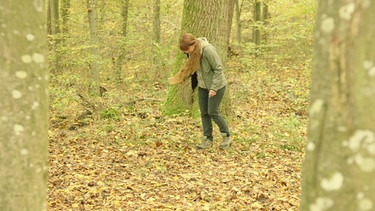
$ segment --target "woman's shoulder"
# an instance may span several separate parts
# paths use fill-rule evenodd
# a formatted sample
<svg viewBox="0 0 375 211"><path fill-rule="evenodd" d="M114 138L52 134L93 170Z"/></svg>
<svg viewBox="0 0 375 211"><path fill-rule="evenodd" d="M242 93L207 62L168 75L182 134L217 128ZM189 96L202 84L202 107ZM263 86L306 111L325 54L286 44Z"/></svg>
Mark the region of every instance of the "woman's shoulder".
<svg viewBox="0 0 375 211"><path fill-rule="evenodd" d="M208 42L207 38L205 37L201 37L197 38L197 39L204 42Z"/></svg>
<svg viewBox="0 0 375 211"><path fill-rule="evenodd" d="M203 47L202 48L203 53L205 54L209 53L207 54L217 53L217 50L213 45L209 44Z"/></svg>

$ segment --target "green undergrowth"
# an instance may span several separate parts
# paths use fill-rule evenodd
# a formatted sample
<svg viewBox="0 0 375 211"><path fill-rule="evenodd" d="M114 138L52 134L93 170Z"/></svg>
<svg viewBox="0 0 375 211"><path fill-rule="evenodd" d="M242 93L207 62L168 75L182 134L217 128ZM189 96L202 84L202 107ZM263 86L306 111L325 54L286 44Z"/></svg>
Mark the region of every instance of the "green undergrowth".
<svg viewBox="0 0 375 211"><path fill-rule="evenodd" d="M91 128L93 137L110 142L115 139L115 143L128 142L135 145L150 144L157 142L165 142L175 150L188 144L190 148L201 139L201 126L199 114L192 117L189 109L174 115L164 116L162 109L165 102L168 85L163 82L158 82L146 80L137 80L129 81L126 91L122 86L106 85L108 92L101 98L91 99L86 96L82 100L80 88L84 82L74 78L75 84L71 84L71 75L67 74L59 77L53 77L51 88L51 121L55 121L50 125L56 129L71 129L71 124L75 124L84 111L89 110L94 113L83 117L85 123L73 128L80 130L80 127ZM226 117L229 123L235 143L236 151L249 151L253 145L259 145L263 147L274 147L284 150L303 152L306 135L309 80L309 72L306 68L296 69L291 68L277 69L271 69L261 65L255 70L251 69L238 68L242 63L235 60L228 64L227 76L231 94L230 98L233 115ZM219 131L215 125L214 132L219 142ZM148 87L147 92L144 91L144 87ZM63 92L62 86L67 88Z"/></svg>

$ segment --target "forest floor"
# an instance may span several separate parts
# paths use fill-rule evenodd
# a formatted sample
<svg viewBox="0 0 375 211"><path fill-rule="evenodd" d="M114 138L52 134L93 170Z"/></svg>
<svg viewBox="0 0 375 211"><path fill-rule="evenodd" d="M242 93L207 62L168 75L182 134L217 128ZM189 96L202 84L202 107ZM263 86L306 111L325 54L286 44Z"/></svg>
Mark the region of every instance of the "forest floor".
<svg viewBox="0 0 375 211"><path fill-rule="evenodd" d="M201 138L200 119L193 119L186 114L164 117L161 113L161 106L166 96L166 85L160 82L143 80L133 81L122 87L107 86L108 91L99 102L91 102L70 90L71 84L65 87L55 88L51 98L51 117L49 159L48 210L298 210L300 201L302 160L306 136L309 76L310 72L307 68L284 68L270 67L265 71L246 71L233 67L227 72L234 114L229 124L234 142L230 149L224 150L217 148L220 141L216 127L214 148L199 151L194 148ZM86 111L88 107L99 111L90 116Z"/></svg>

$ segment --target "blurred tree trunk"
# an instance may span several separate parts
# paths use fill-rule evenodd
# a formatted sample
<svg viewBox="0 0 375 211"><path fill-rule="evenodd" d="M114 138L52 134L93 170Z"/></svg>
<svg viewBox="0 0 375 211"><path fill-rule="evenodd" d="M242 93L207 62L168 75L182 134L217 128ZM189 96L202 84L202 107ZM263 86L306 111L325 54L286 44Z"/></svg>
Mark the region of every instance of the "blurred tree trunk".
<svg viewBox="0 0 375 211"><path fill-rule="evenodd" d="M49 32L49 39L51 44L49 45L50 51L51 52L53 52L53 57L52 62L49 67L51 72L53 73L57 73L60 69L60 60L59 47L61 42L60 35L61 30L60 29L60 23L59 4L59 0L49 0L48 3L48 18L49 16L48 23L48 27L47 31Z"/></svg>
<svg viewBox="0 0 375 211"><path fill-rule="evenodd" d="M229 47L231 31L233 22L234 11L235 11L234 9L237 1L238 3L238 0L237 0L229 0L228 18L228 27L227 34L228 32L227 39L227 47Z"/></svg>
<svg viewBox="0 0 375 211"><path fill-rule="evenodd" d="M236 11L236 17L237 31L236 36L237 34L236 38L238 43L242 43L242 28L241 21L240 16L241 18L241 13L243 1L242 2L240 6L239 1L240 0L236 0L235 3L236 9L235 7Z"/></svg>
<svg viewBox="0 0 375 211"><path fill-rule="evenodd" d="M67 37L69 33L69 29L68 22L70 14L70 9L71 5L70 0L62 0L61 10L62 22L62 27L63 43L66 37Z"/></svg>
<svg viewBox="0 0 375 211"><path fill-rule="evenodd" d="M52 35L55 35L60 33L60 23L59 6L59 0L49 0L49 6L50 20L50 27L51 27L49 31L50 31Z"/></svg>
<svg viewBox="0 0 375 211"><path fill-rule="evenodd" d="M375 45L373 41L375 34L374 22L375 18L375 6L374 2L350 1L331 1L321 0L317 15L315 38L315 50L312 69L312 83L309 116L310 121L309 132L303 171L302 195L301 210L355 210L362 211L375 209L375 113L373 109L375 105Z"/></svg>
<svg viewBox="0 0 375 211"><path fill-rule="evenodd" d="M257 44L255 45L260 45L261 43L261 34L260 30L261 18L261 1L259 0L255 0L254 3L254 18L253 35L253 43Z"/></svg>
<svg viewBox="0 0 375 211"><path fill-rule="evenodd" d="M155 72L154 78L159 78L158 75L160 71L160 36L161 32L160 25L160 0L154 0L154 10L153 29L154 38L153 41L153 63L155 68L154 72Z"/></svg>
<svg viewBox="0 0 375 211"><path fill-rule="evenodd" d="M154 0L154 19L153 24L154 40L156 43L160 43L160 32L161 34L160 27L160 0Z"/></svg>
<svg viewBox="0 0 375 211"><path fill-rule="evenodd" d="M43 1L24 1L2 0L0 10L0 21L2 25L0 29L0 81L0 98L0 132L0 210L46 210L47 181L48 131L48 98L47 93L48 87L46 27L45 7Z"/></svg>
<svg viewBox="0 0 375 211"><path fill-rule="evenodd" d="M89 92L91 96L100 96L100 87L99 70L99 66L98 62L99 58L100 58L98 45L99 45L98 31L97 24L97 1L95 0L87 0L87 7L89 23L90 37L90 51L91 55L90 60L89 79L90 81L89 88Z"/></svg>
<svg viewBox="0 0 375 211"><path fill-rule="evenodd" d="M123 22L122 27L122 36L125 37L127 36L127 26L128 18L129 4L129 0L122 0L122 18Z"/></svg>
<svg viewBox="0 0 375 211"><path fill-rule="evenodd" d="M47 7L47 34L50 35L52 34L52 23L53 21L51 11L51 0L48 0Z"/></svg>
<svg viewBox="0 0 375 211"><path fill-rule="evenodd" d="M221 57L225 71L227 56L229 28L229 9L234 8L231 5L234 1L222 0L185 0L184 3L183 15L181 33L188 32L193 34L198 37L206 37L209 41L212 44L216 47ZM187 110L191 110L193 116L197 116L198 107L196 103L193 107L194 97L190 84L190 80L186 80L186 82L180 85L171 86L168 92L168 96L163 108L164 115L173 114L183 112ZM175 66L173 72L176 73L182 66L186 57L183 53L179 52L175 62ZM228 115L229 107L229 96L225 96L221 108L225 115Z"/></svg>
<svg viewBox="0 0 375 211"><path fill-rule="evenodd" d="M117 59L116 66L116 83L120 84L122 80L123 70L123 66L125 55L125 51L127 32L128 15L129 7L129 0L122 0L122 13L121 11L122 19L122 40L119 51L119 55Z"/></svg>
<svg viewBox="0 0 375 211"><path fill-rule="evenodd" d="M262 22L263 26L266 26L268 24L269 20L269 8L267 2L263 2L262 11ZM262 30L262 39L264 43L267 43L268 39L268 36L266 31L264 30Z"/></svg>

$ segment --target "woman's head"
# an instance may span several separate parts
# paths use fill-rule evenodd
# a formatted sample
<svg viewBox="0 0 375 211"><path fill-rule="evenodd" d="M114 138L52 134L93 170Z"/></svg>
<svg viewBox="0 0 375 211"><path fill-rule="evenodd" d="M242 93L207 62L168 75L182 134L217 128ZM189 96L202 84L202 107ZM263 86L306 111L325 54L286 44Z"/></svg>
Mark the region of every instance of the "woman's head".
<svg viewBox="0 0 375 211"><path fill-rule="evenodd" d="M180 44L180 49L184 52L188 54L189 54L189 59L186 64L185 63L184 69L190 73L192 73L199 69L201 53L201 43L200 41L196 39L194 35L190 33L185 33L181 35Z"/></svg>
<svg viewBox="0 0 375 211"><path fill-rule="evenodd" d="M193 51L195 46L196 40L196 39L193 34L188 33L184 33L186 34L182 34L180 41L180 49L186 53L191 54Z"/></svg>

